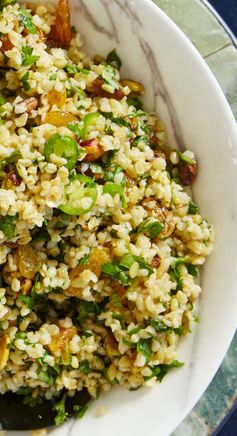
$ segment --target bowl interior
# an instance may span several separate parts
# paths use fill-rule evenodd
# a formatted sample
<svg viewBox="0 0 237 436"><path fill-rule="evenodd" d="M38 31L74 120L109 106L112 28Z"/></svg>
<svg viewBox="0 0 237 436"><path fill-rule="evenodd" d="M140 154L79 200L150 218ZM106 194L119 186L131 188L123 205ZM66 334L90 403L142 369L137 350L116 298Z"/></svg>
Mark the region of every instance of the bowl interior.
<svg viewBox="0 0 237 436"><path fill-rule="evenodd" d="M129 392L117 387L93 404L85 419L79 422L71 422L51 433L60 436L71 434L108 436L112 433L116 436L169 435L193 406L210 382L222 360L232 337L236 326L237 292L236 294L237 268L236 262L237 256L237 135L234 119L223 95L214 78L201 57L182 33L150 0L71 0L73 23L85 38L85 50L92 54L106 55L114 47L123 60L122 76L140 81L145 85L146 93L144 100L146 109L156 111L167 125L171 146L187 147L195 152L199 165L199 175L194 187L194 198L200 207L202 215L207 217L216 227L216 242L214 252L208 260L202 275L202 283L203 291L200 304L200 322L195 331L181 342L179 348L179 359L185 362L184 369L172 372L157 388ZM94 418L97 405L106 405L110 411L102 418Z"/></svg>

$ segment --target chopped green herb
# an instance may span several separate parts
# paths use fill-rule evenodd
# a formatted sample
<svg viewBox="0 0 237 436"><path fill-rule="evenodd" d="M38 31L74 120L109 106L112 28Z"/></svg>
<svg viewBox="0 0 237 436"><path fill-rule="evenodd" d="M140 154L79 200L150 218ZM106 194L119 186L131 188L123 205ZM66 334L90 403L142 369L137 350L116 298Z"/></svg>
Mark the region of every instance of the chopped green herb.
<svg viewBox="0 0 237 436"><path fill-rule="evenodd" d="M32 230L31 236L32 238L31 243L34 243L40 241L48 241L50 240L50 236L46 227L44 223L42 227L37 227Z"/></svg>
<svg viewBox="0 0 237 436"><path fill-rule="evenodd" d="M149 324L158 332L163 332L167 333L172 331L172 328L166 325L162 320L158 319L152 319Z"/></svg>
<svg viewBox="0 0 237 436"><path fill-rule="evenodd" d="M82 73L83 75L87 75L91 72L87 69L83 68L77 66L73 64L69 64L65 66L64 69L68 74L75 75L77 73Z"/></svg>
<svg viewBox="0 0 237 436"><path fill-rule="evenodd" d="M51 75L49 79L51 81L58 79L57 78L57 73L55 73Z"/></svg>
<svg viewBox="0 0 237 436"><path fill-rule="evenodd" d="M31 296L27 295L21 294L19 297L21 301L25 304L31 309L32 309L32 302L33 298Z"/></svg>
<svg viewBox="0 0 237 436"><path fill-rule="evenodd" d="M110 298L110 300L114 306L119 307L121 307L122 306L121 301L119 295L115 292L113 292Z"/></svg>
<svg viewBox="0 0 237 436"><path fill-rule="evenodd" d="M151 344L152 339L150 338L146 339L140 339L138 343L137 344L137 352L144 355L147 363L151 360L152 355Z"/></svg>
<svg viewBox="0 0 237 436"><path fill-rule="evenodd" d="M134 256L128 253L126 254L122 257L122 258L120 262L120 265L129 270L130 268L134 262Z"/></svg>
<svg viewBox="0 0 237 436"><path fill-rule="evenodd" d="M16 0L0 0L0 10L1 10L5 7L9 5L12 5L16 3Z"/></svg>
<svg viewBox="0 0 237 436"><path fill-rule="evenodd" d="M111 65L107 65L103 70L101 74L102 78L104 79L105 83L109 85L114 89L119 89L120 87L117 79L116 78L116 69Z"/></svg>
<svg viewBox="0 0 237 436"><path fill-rule="evenodd" d="M143 327L138 326L128 331L128 335L130 335L130 336L139 332L142 328Z"/></svg>
<svg viewBox="0 0 237 436"><path fill-rule="evenodd" d="M119 194L121 202L123 208L126 208L127 206L124 193L124 183L119 184L107 182L103 187L103 192L104 194L108 193L109 194L113 197L117 194Z"/></svg>
<svg viewBox="0 0 237 436"><path fill-rule="evenodd" d="M112 316L113 319L115 319L119 320L122 329L125 329L125 319L124 314L118 313L113 313Z"/></svg>
<svg viewBox="0 0 237 436"><path fill-rule="evenodd" d="M196 278L198 275L198 268L193 265L190 263L190 259L186 256L187 257L180 257L176 258L176 259L171 266L171 274L172 278L176 281L177 285L176 290L182 289L183 285L183 281L182 278L181 273L178 267L182 264L186 266L187 269L189 274Z"/></svg>
<svg viewBox="0 0 237 436"><path fill-rule="evenodd" d="M164 225L158 221L154 221L152 222L148 220L145 221L139 225L138 230L144 232L150 239L154 239L156 237L161 233L164 228Z"/></svg>
<svg viewBox="0 0 237 436"><path fill-rule="evenodd" d="M4 234L7 239L8 240L14 237L15 231L15 225L14 221L16 220L16 216L7 216L1 220L0 221L0 229Z"/></svg>
<svg viewBox="0 0 237 436"><path fill-rule="evenodd" d="M143 105L141 101L140 102L139 98L127 98L127 103L128 105L132 105L137 109L139 110L140 109L142 110L143 109Z"/></svg>
<svg viewBox="0 0 237 436"><path fill-rule="evenodd" d="M56 403L53 405L53 409L56 413L55 419L55 423L58 427L60 425L68 419L69 417L68 413L65 408L66 394L64 394L60 400Z"/></svg>
<svg viewBox="0 0 237 436"><path fill-rule="evenodd" d="M23 46L22 49L22 65L24 66L28 66L33 64L41 57L37 55L32 55L33 51L33 47L27 46Z"/></svg>
<svg viewBox="0 0 237 436"><path fill-rule="evenodd" d="M19 12L20 18L24 26L30 33L35 34L37 33L36 27L33 22L32 17L29 11L24 9L20 9Z"/></svg>
<svg viewBox="0 0 237 436"><path fill-rule="evenodd" d="M74 405L73 409L76 413L77 411L76 415L77 419L82 419L87 411L89 406L87 404L83 406L78 405Z"/></svg>
<svg viewBox="0 0 237 436"><path fill-rule="evenodd" d="M188 212L189 214L194 215L197 213L198 213L198 207L195 203L191 202L189 203Z"/></svg>
<svg viewBox="0 0 237 436"><path fill-rule="evenodd" d="M107 119L109 119L114 123L120 126L124 127L131 128L131 124L128 121L121 117L114 117L112 112L101 112L103 111L99 112Z"/></svg>
<svg viewBox="0 0 237 436"><path fill-rule="evenodd" d="M80 300L79 308L78 313L78 320L81 321L86 318L90 315L98 313L99 309L97 303L95 302L89 302L84 300Z"/></svg>
<svg viewBox="0 0 237 436"><path fill-rule="evenodd" d="M26 91L26 92L30 90L30 86L28 82L29 76L29 71L27 71L21 78L20 80L23 86L24 91Z"/></svg>
<svg viewBox="0 0 237 436"><path fill-rule="evenodd" d="M126 286L130 283L130 279L128 275L119 264L113 263L106 263L102 265L102 272L107 276L111 278L120 280L123 285Z"/></svg>
<svg viewBox="0 0 237 436"><path fill-rule="evenodd" d="M139 263L139 267L141 267L143 269L147 269L148 271L148 275L151 275L154 271L155 270L151 267L149 265L145 260L145 259L139 256L132 256L134 257L134 261L138 262Z"/></svg>
<svg viewBox="0 0 237 436"><path fill-rule="evenodd" d="M159 364L160 372L157 377L157 378L160 382L168 372L173 368L178 368L183 366L185 364L182 362L180 362L176 360L175 360L169 364Z"/></svg>
<svg viewBox="0 0 237 436"><path fill-rule="evenodd" d="M91 372L90 365L89 367L89 362L87 360L83 360L81 361L80 361L79 365L79 369L82 373L87 374Z"/></svg>
<svg viewBox="0 0 237 436"><path fill-rule="evenodd" d="M52 374L51 369L51 367L47 367L47 365L43 365L41 369L39 370L38 375L39 380L49 385L53 385L55 382L56 376Z"/></svg>
<svg viewBox="0 0 237 436"><path fill-rule="evenodd" d="M78 266L86 265L88 263L89 259L89 255L85 255L85 256L81 258L78 262Z"/></svg>
<svg viewBox="0 0 237 436"><path fill-rule="evenodd" d="M147 381L154 377L161 382L164 377L172 368L176 368L181 367L184 365L182 362L177 362L179 361L175 360L169 364L161 364L150 368L152 371L152 375L145 377L144 378L145 381Z"/></svg>
<svg viewBox="0 0 237 436"><path fill-rule="evenodd" d="M110 64L116 68L119 69L121 68L122 64L121 60L117 54L115 49L112 50L112 51L108 53L106 60L106 62Z"/></svg>
<svg viewBox="0 0 237 436"><path fill-rule="evenodd" d="M6 100L2 93L0 91L0 105L1 107L4 103L5 105Z"/></svg>

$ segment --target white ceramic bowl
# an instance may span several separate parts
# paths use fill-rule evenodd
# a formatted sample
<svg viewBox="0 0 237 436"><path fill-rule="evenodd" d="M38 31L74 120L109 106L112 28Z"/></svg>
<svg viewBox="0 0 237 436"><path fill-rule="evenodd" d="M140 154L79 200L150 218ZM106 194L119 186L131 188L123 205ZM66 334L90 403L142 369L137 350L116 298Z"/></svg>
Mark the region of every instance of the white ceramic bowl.
<svg viewBox="0 0 237 436"><path fill-rule="evenodd" d="M202 277L203 290L200 301L200 322L195 332L182 340L179 347L179 360L186 362L184 367L169 374L162 383L151 389L145 388L132 393L116 387L93 404L84 419L80 421L73 421L52 432L53 435L112 436L165 436L171 433L195 404L210 382L218 368L227 350L236 327L237 297L237 133L234 119L223 94L212 74L201 57L189 41L164 13L149 0L71 0L72 16L73 23L85 38L85 49L91 54L107 54L111 49L116 48L123 61L122 75L142 82L146 87L145 105L147 109L156 111L167 125L170 137L170 144L192 149L198 158L199 166L199 175L194 187L194 198L200 206L202 215L207 216L216 227L216 242L214 251L206 263ZM100 405L108 406L109 412L101 418L95 418L95 410Z"/></svg>

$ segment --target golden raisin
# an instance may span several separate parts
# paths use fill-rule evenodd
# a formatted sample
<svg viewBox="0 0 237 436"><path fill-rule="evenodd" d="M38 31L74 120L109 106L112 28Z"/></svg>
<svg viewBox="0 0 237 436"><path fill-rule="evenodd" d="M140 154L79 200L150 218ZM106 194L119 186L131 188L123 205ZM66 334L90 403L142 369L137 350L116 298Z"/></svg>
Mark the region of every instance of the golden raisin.
<svg viewBox="0 0 237 436"><path fill-rule="evenodd" d="M54 105L54 104L58 106L59 107L63 106L65 104L67 96L66 90L65 88L61 91L60 92L55 89L52 89L48 94L48 100L49 104Z"/></svg>
<svg viewBox="0 0 237 436"><path fill-rule="evenodd" d="M8 345L10 341L9 337L5 334L4 335L0 337L0 370L1 370L6 366L9 354L9 350L7 346Z"/></svg>
<svg viewBox="0 0 237 436"><path fill-rule="evenodd" d="M68 112L58 111L51 111L47 113L45 117L45 123L48 123L53 125L57 127L65 126L65 127L69 125L67 124L74 122L78 122L78 119L72 114Z"/></svg>
<svg viewBox="0 0 237 436"><path fill-rule="evenodd" d="M22 245L17 248L16 253L16 262L20 272L22 276L28 279L32 279L39 270L40 268L40 262L37 256L30 245Z"/></svg>

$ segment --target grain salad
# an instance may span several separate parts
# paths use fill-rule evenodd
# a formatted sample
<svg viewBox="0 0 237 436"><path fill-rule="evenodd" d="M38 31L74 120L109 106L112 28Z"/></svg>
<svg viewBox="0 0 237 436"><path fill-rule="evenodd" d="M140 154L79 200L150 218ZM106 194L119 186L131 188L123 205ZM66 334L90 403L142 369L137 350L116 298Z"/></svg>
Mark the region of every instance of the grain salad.
<svg viewBox="0 0 237 436"><path fill-rule="evenodd" d="M32 404L45 398L54 400L56 425L68 418L64 405L66 397L86 389L92 398L97 398L100 392L107 392L116 383L132 390L161 381L172 368L182 366L175 353L179 339L190 331L196 317L196 303L201 290L198 281L199 269L213 249L214 229L200 214L186 187L191 186L197 175L197 162L192 150L181 151L169 148L164 125L155 114L144 112L140 98L144 91L143 85L129 78L120 78L121 60L114 48L105 59L96 54L93 59L83 52L81 36L70 25L68 0L60 0L58 5L44 4L20 5L9 0L3 0L0 15L0 257L1 272L0 293L0 395L10 391L25 397L25 401ZM76 408L81 417L85 410Z"/></svg>

